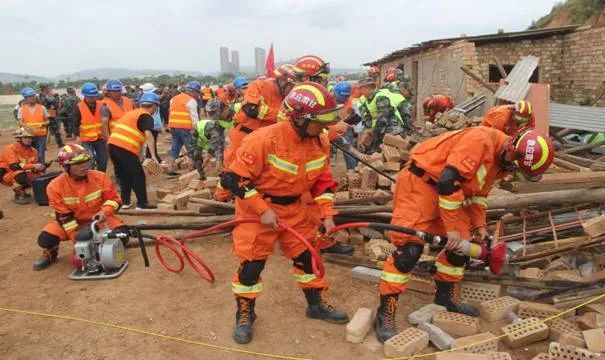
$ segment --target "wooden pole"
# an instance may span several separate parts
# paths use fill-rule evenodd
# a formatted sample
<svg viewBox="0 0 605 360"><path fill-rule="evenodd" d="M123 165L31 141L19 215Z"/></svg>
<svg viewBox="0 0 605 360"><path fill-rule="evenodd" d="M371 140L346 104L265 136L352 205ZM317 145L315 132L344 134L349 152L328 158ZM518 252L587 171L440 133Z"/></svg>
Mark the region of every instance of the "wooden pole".
<svg viewBox="0 0 605 360"><path fill-rule="evenodd" d="M494 56L494 60L498 69L499 72L502 78L504 79L508 76L502 64L497 56Z"/></svg>
<svg viewBox="0 0 605 360"><path fill-rule="evenodd" d="M569 154L573 154L591 150L600 146L605 145L605 141L600 141L595 143L582 145L579 146L566 149L559 152L557 153Z"/></svg>
<svg viewBox="0 0 605 360"><path fill-rule="evenodd" d="M477 74L467 67L465 66L461 66L460 69L483 86L489 90L493 93L497 92L496 91L495 89L486 82L485 82L481 76Z"/></svg>
<svg viewBox="0 0 605 360"><path fill-rule="evenodd" d="M605 202L605 188L599 188L595 189L584 189L564 190L548 192L525 194L513 194L501 196L490 196L488 199L488 207L491 209L516 209L525 208L531 206L542 206L565 205L591 203L601 203Z"/></svg>

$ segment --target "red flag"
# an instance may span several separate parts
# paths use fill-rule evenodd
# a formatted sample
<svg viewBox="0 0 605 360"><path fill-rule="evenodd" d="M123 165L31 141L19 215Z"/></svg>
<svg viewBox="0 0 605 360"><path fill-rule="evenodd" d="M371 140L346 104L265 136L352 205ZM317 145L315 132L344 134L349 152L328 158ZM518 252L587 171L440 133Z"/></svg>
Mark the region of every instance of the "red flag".
<svg viewBox="0 0 605 360"><path fill-rule="evenodd" d="M269 79L274 77L275 63L274 53L273 44L271 44L269 52L266 59L265 64L266 75Z"/></svg>

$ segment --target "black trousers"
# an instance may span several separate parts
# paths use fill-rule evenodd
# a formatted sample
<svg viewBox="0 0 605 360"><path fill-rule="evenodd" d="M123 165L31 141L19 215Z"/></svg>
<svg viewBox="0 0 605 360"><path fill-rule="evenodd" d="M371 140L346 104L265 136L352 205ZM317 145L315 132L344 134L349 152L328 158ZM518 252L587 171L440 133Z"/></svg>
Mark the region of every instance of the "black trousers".
<svg viewBox="0 0 605 360"><path fill-rule="evenodd" d="M115 173L120 183L121 191L121 199L124 204L130 204L131 191L134 190L137 200L137 205L140 206L146 205L148 201L146 190L146 179L145 174L138 156L126 150L112 144L108 145L110 157L114 165Z"/></svg>

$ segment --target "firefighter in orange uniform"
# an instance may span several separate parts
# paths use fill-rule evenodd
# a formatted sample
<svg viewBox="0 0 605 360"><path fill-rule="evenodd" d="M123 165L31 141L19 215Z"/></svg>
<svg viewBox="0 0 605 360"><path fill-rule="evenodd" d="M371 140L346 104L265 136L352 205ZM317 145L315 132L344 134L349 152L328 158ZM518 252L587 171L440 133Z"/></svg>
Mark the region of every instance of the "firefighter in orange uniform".
<svg viewBox="0 0 605 360"><path fill-rule="evenodd" d="M485 127L475 127L459 131L449 132L428 140L416 146L406 167L398 176L394 197L392 224L447 237L448 241L444 251L439 254L436 263L437 271L434 278L437 288L434 301L449 311L478 316L478 310L471 305L461 303L457 297L459 284L463 277L465 264L469 258L457 253L462 239L472 240L481 243L487 238L486 221L487 196L495 180L503 178L513 171L518 171L531 181L537 181L550 165L554 156L554 145L548 137L537 131L529 129L512 138L497 130ZM375 322L376 336L382 343L396 334L395 315L399 294L406 290L410 272L420 257L424 246L423 241L413 236L390 232L391 241L398 249L387 258L380 280L380 303ZM483 251L477 247L472 251Z"/></svg>
<svg viewBox="0 0 605 360"><path fill-rule="evenodd" d="M317 56L313 55L305 55L297 60L295 66L303 70L305 73L304 78L303 76L304 81L310 81L318 83L324 86L327 86L327 84L330 72L330 67L328 62L326 62L321 58Z"/></svg>
<svg viewBox="0 0 605 360"><path fill-rule="evenodd" d="M258 130L244 139L237 151L236 157L228 166L221 180L223 187L232 191L236 196L236 218L260 217L261 224L240 224L233 231L233 254L240 259L240 266L233 279L232 289L237 301L236 324L233 339L239 343L249 343L252 338L252 325L256 317L254 309L256 298L262 293L263 283L260 275L267 259L274 252L274 243L277 239L285 255L293 261L293 269L295 278L305 295L308 305L306 312L307 317L335 323L347 323L349 318L346 313L333 307L326 302L327 281L326 277L318 278L312 271L311 253L295 237L279 229L279 223L288 224L306 238L313 239L317 233L317 227L311 221L305 211L306 205L300 196L310 191L321 211L324 226L328 231L334 227L333 217L336 213L333 202L336 183L329 175L329 141L322 132L328 125L336 121L338 107L330 93L320 84L305 82L293 88L285 100L287 120Z"/></svg>
<svg viewBox="0 0 605 360"><path fill-rule="evenodd" d="M290 64L283 64L274 71L275 78L259 80L251 82L245 95L240 110L234 115L235 126L229 133L230 142L224 153L224 163L225 169L235 158L236 152L244 138L249 134L259 128L274 124L278 119L278 114L282 101L285 97L298 81L302 79L304 72L300 69ZM220 201L226 201L230 199L231 195L229 191L218 187L214 197Z"/></svg>
<svg viewBox="0 0 605 360"><path fill-rule="evenodd" d="M17 140L17 142L6 147L0 155L0 181L7 186L12 186L15 194L14 201L21 206L30 203L31 195L26 193L25 190L32 186L33 179L43 173L47 167L43 164L38 162L38 155L36 150L32 145L34 137L34 131L29 128L21 127L15 131L14 136Z"/></svg>
<svg viewBox="0 0 605 360"><path fill-rule="evenodd" d="M518 101L514 104L497 106L489 110L485 115L481 125L497 129L513 137L518 132L526 128L535 128L535 119L532 106L530 102L522 100L523 101Z"/></svg>
<svg viewBox="0 0 605 360"><path fill-rule="evenodd" d="M81 228L88 226L95 218L117 232L127 232L126 225L114 214L120 208L120 200L117 192L111 180L104 172L89 170L91 157L90 153L82 146L77 144L68 144L59 150L58 160L65 172L51 181L46 190L50 206L55 212L55 220L53 220L44 227L38 238L38 245L43 248L43 255L33 263L33 269L36 271L45 269L57 259L60 241L75 241L76 232Z"/></svg>
<svg viewBox="0 0 605 360"><path fill-rule="evenodd" d="M112 131L114 127L117 122L125 113L134 109L132 102L128 97L122 95L122 91L123 87L122 83L118 80L112 79L113 80L108 80L106 86L108 95L104 97L103 102L108 106L110 114L109 123L109 130Z"/></svg>
<svg viewBox="0 0 605 360"><path fill-rule="evenodd" d="M426 98L423 102L423 109L426 122L434 123L436 114L439 113L443 113L455 107L452 97L443 95L433 95Z"/></svg>

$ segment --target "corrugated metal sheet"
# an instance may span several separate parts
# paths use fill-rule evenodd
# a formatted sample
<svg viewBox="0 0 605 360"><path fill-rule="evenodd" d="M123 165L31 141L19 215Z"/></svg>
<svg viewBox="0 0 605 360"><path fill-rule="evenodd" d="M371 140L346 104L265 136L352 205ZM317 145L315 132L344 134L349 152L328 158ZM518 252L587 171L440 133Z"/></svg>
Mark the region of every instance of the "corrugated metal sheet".
<svg viewBox="0 0 605 360"><path fill-rule="evenodd" d="M525 99L530 89L529 79L530 79L534 71L537 67L540 59L537 57L529 55L531 56L522 57L520 61L519 61L508 75L505 81L506 81L507 85L501 87L495 92L495 97L510 102L514 102Z"/></svg>
<svg viewBox="0 0 605 360"><path fill-rule="evenodd" d="M594 107L569 105L554 103L550 103L549 118L549 125L557 127L596 132L605 132L605 108L599 107Z"/></svg>

